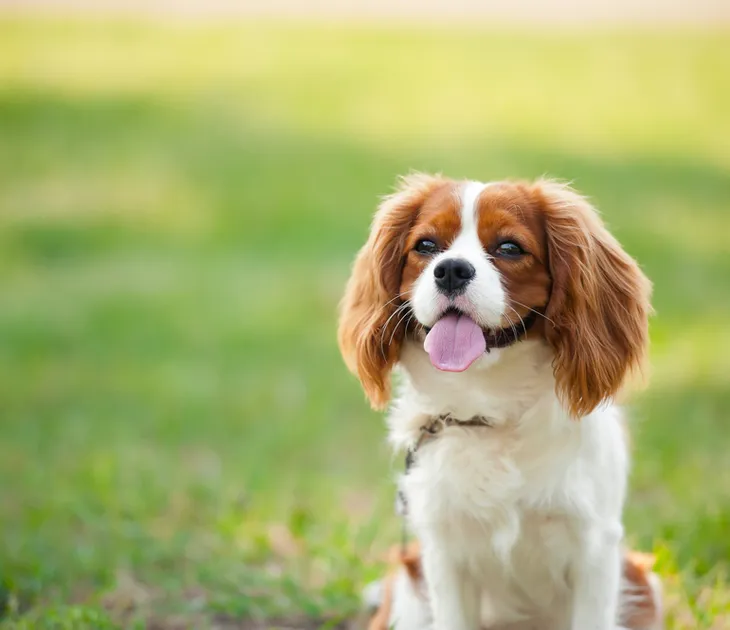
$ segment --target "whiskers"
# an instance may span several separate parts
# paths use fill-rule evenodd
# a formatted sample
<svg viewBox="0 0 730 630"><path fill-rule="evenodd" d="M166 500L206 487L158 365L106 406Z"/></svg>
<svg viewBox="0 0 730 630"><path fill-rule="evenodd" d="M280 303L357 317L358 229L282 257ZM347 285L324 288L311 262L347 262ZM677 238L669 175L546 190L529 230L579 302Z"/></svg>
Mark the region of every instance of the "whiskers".
<svg viewBox="0 0 730 630"><path fill-rule="evenodd" d="M392 343L395 333L398 329L403 319L407 316L410 311L410 302L406 300L406 301L399 305L395 310L388 318L383 326L381 331L380 348L383 359L387 359L384 346L385 336L387 332L389 324L394 317L397 317L388 345ZM383 308L394 301L395 300L390 300ZM400 295L395 298L396 299L400 298Z"/></svg>
<svg viewBox="0 0 730 630"><path fill-rule="evenodd" d="M515 327L515 324L512 319L507 312L504 315L508 321L510 327L512 331L514 338L517 339L519 335ZM528 330L523 319L517 311L511 305L507 305L518 317L522 326L522 330L523 334Z"/></svg>
<svg viewBox="0 0 730 630"><path fill-rule="evenodd" d="M405 299L388 318L382 328L380 340L380 350L384 359L387 359L385 348L385 339L391 322L395 317L395 323L391 326L392 330L388 342L389 347L392 343L396 334L401 327L406 331L413 325L415 329L422 328L422 324L418 320L411 306L410 300ZM403 294L400 294L381 307L385 308L398 299L403 299Z"/></svg>
<svg viewBox="0 0 730 630"><path fill-rule="evenodd" d="M404 324L404 330L408 330L409 326L415 317L415 313L410 308L409 310L410 314L408 315ZM389 340L388 345L392 343L395 333L398 327L402 322L401 318L398 323L394 329Z"/></svg>
<svg viewBox="0 0 730 630"><path fill-rule="evenodd" d="M522 307L535 314L536 316L541 317L555 326L555 322L549 318L543 313L532 308L510 297L510 301L515 304ZM519 315L515 309L510 306L510 307L515 313Z"/></svg>
<svg viewBox="0 0 730 630"><path fill-rule="evenodd" d="M505 346L519 340L532 326L540 313L526 306L531 313L523 318L517 310L510 305L506 306L516 315L519 320L518 325L507 312L504 316L509 324L511 331L511 340L508 333L504 328L496 334L496 343L500 345L500 341ZM518 331L519 326L521 326L522 331Z"/></svg>

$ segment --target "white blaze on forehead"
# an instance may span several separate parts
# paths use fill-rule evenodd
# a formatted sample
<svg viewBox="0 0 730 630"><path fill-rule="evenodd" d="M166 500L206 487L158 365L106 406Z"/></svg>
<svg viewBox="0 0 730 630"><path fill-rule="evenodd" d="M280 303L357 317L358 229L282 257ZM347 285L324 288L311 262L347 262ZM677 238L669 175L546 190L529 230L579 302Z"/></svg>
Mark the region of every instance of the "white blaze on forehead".
<svg viewBox="0 0 730 630"><path fill-rule="evenodd" d="M478 222L477 201L483 190L487 188L488 184L473 181L469 181L464 184L460 192L461 206L460 210L461 222L461 229L450 250L462 251L466 249L474 250L475 244L481 251L481 245L478 234Z"/></svg>
<svg viewBox="0 0 730 630"><path fill-rule="evenodd" d="M472 181L465 183L461 192L462 208L461 206L462 232L470 230L476 231L477 219L477 202L478 198L482 192L489 184Z"/></svg>

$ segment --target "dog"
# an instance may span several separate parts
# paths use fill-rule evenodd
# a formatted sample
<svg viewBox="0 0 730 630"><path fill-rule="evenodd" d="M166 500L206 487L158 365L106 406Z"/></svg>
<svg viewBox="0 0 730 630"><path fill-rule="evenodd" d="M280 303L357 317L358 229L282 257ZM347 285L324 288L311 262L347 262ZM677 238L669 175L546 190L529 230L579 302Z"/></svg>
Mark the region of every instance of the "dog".
<svg viewBox="0 0 730 630"><path fill-rule="evenodd" d="M367 624L367 630L389 630L394 627L403 630L423 630L432 627L431 614L422 569L419 544L411 543L403 548L392 548L389 554L390 570L383 580L369 584L364 593L366 608L371 614ZM657 575L650 570L655 562L652 555L636 552L628 552L623 556L620 602L620 630L663 630L662 616L661 583Z"/></svg>
<svg viewBox="0 0 730 630"><path fill-rule="evenodd" d="M408 467L400 482L409 526L419 541L433 630L509 629L514 630L615 630L621 621L622 515L629 465L627 438L622 413L615 401L625 383L640 374L647 350L651 286L639 267L610 234L587 199L565 185L551 181L482 183L416 173L401 179L398 189L378 207L367 241L357 255L341 306L338 339L346 365L357 375L373 408L388 407L389 442L407 454ZM391 402L390 374L395 368L399 377L398 393ZM408 627L396 621L396 630Z"/></svg>

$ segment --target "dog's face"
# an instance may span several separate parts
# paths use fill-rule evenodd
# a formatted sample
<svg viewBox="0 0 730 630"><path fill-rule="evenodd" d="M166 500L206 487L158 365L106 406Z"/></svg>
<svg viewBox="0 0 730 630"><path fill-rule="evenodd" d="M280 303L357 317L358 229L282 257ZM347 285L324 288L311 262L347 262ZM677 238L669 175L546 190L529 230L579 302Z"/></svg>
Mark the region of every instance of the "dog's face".
<svg viewBox="0 0 730 630"><path fill-rule="evenodd" d="M370 237L358 256L343 303L339 335L341 349L349 366L359 377L374 407L383 407L389 399L389 371L397 361L403 341L409 338L423 344L435 369L454 372L465 371L487 351L510 346L527 336L544 340L554 351L554 370L559 394L575 416L584 415L618 390L627 372L640 364L646 345L650 287L639 268L605 229L589 203L568 188L549 182L480 184L419 175L406 178L397 193L385 199L375 218Z"/></svg>
<svg viewBox="0 0 730 630"><path fill-rule="evenodd" d="M427 333L425 346L435 367L447 371L464 371L487 350L512 344L526 334L544 313L550 294L551 285L542 215L522 187L510 184L452 183L446 185L425 200L406 242L406 255L399 293L410 306L415 319Z"/></svg>

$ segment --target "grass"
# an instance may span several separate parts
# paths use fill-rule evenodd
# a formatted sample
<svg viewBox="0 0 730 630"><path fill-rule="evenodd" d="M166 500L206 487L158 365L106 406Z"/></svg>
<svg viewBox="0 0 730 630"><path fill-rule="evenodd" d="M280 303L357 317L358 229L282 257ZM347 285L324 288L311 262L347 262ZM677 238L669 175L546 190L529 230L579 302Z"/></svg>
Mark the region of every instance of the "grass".
<svg viewBox="0 0 730 630"><path fill-rule="evenodd" d="M389 190L396 174L415 169L479 178L554 176L568 179L596 200L613 230L655 282L651 386L632 403L635 462L626 521L631 544L655 551L667 588L671 630L730 628L730 430L730 352L730 88L730 32L557 33L469 29L303 26L263 23L198 26L4 17L0 22L0 546L0 628L250 628L284 618L335 623L357 611L359 587L379 574L381 553L398 538L398 523L392 512L392 463L380 418L366 408L362 393L341 364L334 338L336 305L354 252L364 239L377 196Z"/></svg>

